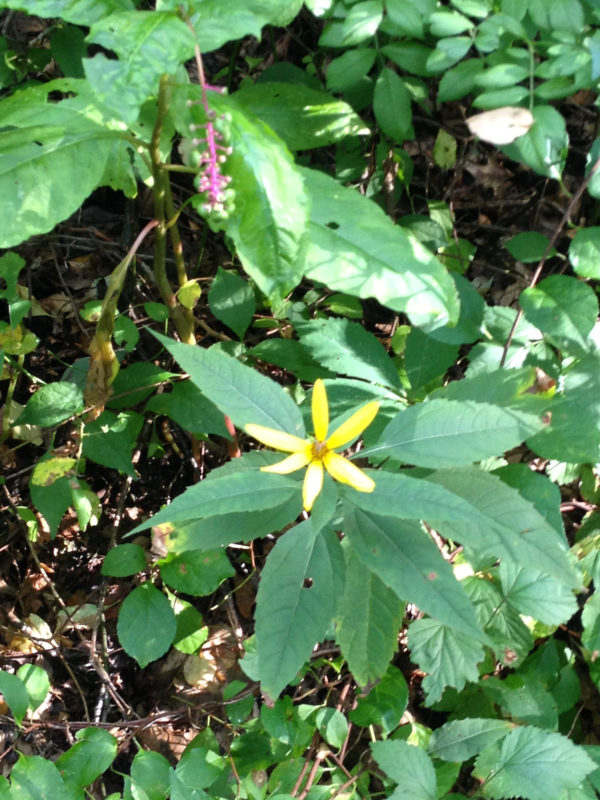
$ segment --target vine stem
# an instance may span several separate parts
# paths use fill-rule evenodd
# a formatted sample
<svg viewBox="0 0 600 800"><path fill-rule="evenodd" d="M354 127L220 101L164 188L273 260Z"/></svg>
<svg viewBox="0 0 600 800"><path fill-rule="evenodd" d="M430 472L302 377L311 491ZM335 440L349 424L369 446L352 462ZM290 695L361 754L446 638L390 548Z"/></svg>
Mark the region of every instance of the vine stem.
<svg viewBox="0 0 600 800"><path fill-rule="evenodd" d="M529 288L535 287L540 278L547 259L552 249L558 240L573 211L600 165L600 156L595 162L585 178L573 195L540 260L529 284ZM515 332L518 325L523 316L523 310L519 308L503 349L502 356L500 362L500 367L504 366L510 346L514 337Z"/></svg>

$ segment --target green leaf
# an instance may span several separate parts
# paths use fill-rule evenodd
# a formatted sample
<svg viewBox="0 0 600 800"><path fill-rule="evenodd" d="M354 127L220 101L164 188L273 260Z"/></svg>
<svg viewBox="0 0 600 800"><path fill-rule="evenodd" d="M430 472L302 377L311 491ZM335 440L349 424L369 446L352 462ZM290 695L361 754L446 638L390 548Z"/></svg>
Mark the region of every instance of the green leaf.
<svg viewBox="0 0 600 800"><path fill-rule="evenodd" d="M556 730L558 726L558 711L557 704L552 694L541 683L538 676L523 676L516 674L510 674L503 681L491 675L482 686L483 692L508 715L515 721L538 726L551 730Z"/></svg>
<svg viewBox="0 0 600 800"><path fill-rule="evenodd" d="M346 718L342 712L337 709L326 707L318 710L315 716L318 729L322 737L328 744L337 749L342 747L348 734L348 723Z"/></svg>
<svg viewBox="0 0 600 800"><path fill-rule="evenodd" d="M525 289L520 295L519 302L528 321L550 336L559 340L565 340L570 345L585 352L590 346L588 337L596 321L598 313L598 299L592 288L572 277L561 275L553 275L543 280L535 287Z"/></svg>
<svg viewBox="0 0 600 800"><path fill-rule="evenodd" d="M369 130L349 104L326 93L303 85L277 82L246 84L234 96L236 105L264 121L286 144L292 150L306 150L329 145L348 137L368 134ZM370 50L356 51L369 54L372 65L376 53ZM330 64L328 75L331 71Z"/></svg>
<svg viewBox="0 0 600 800"><path fill-rule="evenodd" d="M569 247L569 260L575 272L583 278L600 279L600 227L593 226L578 230Z"/></svg>
<svg viewBox="0 0 600 800"><path fill-rule="evenodd" d="M193 550L170 556L159 563L161 577L167 585L186 594L194 596L205 596L211 594L226 579L233 576L235 572L225 552L221 548L210 551Z"/></svg>
<svg viewBox="0 0 600 800"><path fill-rule="evenodd" d="M334 372L360 378L386 386L399 387L398 373L392 361L379 340L362 326L349 320L329 317L327 318L295 323L295 327L302 345L314 360Z"/></svg>
<svg viewBox="0 0 600 800"><path fill-rule="evenodd" d="M586 602L582 612L582 624L584 629L582 636L582 643L585 648L593 654L597 651L600 651L600 594L594 592Z"/></svg>
<svg viewBox="0 0 600 800"><path fill-rule="evenodd" d="M267 296L280 299L299 283L301 278L300 246L308 223L309 199L303 183L302 174L284 143L268 125L236 102L235 95L228 98L211 92L210 105L217 113L229 114L231 119L228 123L232 153L227 158L225 170L231 177L235 195L235 209L230 212L224 224L226 233L233 241L244 269ZM197 93L191 92L192 99L198 100ZM193 108L202 116L196 104Z"/></svg>
<svg viewBox="0 0 600 800"><path fill-rule="evenodd" d="M474 27L474 23L469 19L463 15L455 11L446 10L435 12L429 17L430 33L437 38L447 37L462 33Z"/></svg>
<svg viewBox="0 0 600 800"><path fill-rule="evenodd" d="M257 599L256 620L256 634L258 649L258 673L263 689L273 697L277 696L308 659L313 648L324 636L334 614L338 591L343 574L344 561L339 542L331 530L316 531L309 518L288 531L279 539L270 554L262 573Z"/></svg>
<svg viewBox="0 0 600 800"><path fill-rule="evenodd" d="M50 486L65 476L72 477L75 473L76 459L67 457L52 456L50 452L45 459L39 461L35 466L31 478L31 485L42 487L46 487Z"/></svg>
<svg viewBox="0 0 600 800"><path fill-rule="evenodd" d="M374 63L376 55L376 50L368 48L359 48L352 50L348 50L339 57L332 60L328 65L326 77L327 89L331 92L343 92L358 83L367 75Z"/></svg>
<svg viewBox="0 0 600 800"><path fill-rule="evenodd" d="M5 701L9 707L17 724L20 725L26 713L29 705L29 694L23 682L17 676L0 669L0 692L4 697Z"/></svg>
<svg viewBox="0 0 600 800"><path fill-rule="evenodd" d="M413 327L407 337L404 352L404 367L413 392L417 392L432 381L443 376L448 369L455 361L459 351L459 345L440 342L433 336L422 332L419 328Z"/></svg>
<svg viewBox="0 0 600 800"><path fill-rule="evenodd" d="M150 362L141 361L120 369L112 385L112 395L107 404L112 408L128 408L137 405L155 391L156 386L162 382L174 377L173 373L163 369Z"/></svg>
<svg viewBox="0 0 600 800"><path fill-rule="evenodd" d="M459 310L454 283L438 260L425 248L389 219L379 207L353 190L342 186L330 177L315 170L303 169L302 173L312 201L309 235L303 255L303 270L309 279L324 283L332 289L355 295L362 298L373 297L393 310L407 313L414 324L430 329L458 321Z"/></svg>
<svg viewBox="0 0 600 800"><path fill-rule="evenodd" d="M164 655L173 641L176 630L176 620L168 600L163 594L147 581L133 590L122 603L119 613L117 628L119 640L126 653L135 659L141 668Z"/></svg>
<svg viewBox="0 0 600 800"><path fill-rule="evenodd" d="M296 404L280 385L215 348L208 350L197 346L178 343L155 332L155 335L181 366L189 374L192 381L222 412L230 417L236 426L242 428L249 422L284 431L303 438L305 431L301 414Z"/></svg>
<svg viewBox="0 0 600 800"><path fill-rule="evenodd" d="M399 144L407 138L412 126L412 113L410 96L403 81L392 69L385 67L380 73L375 84L373 103L373 109L378 124L385 135Z"/></svg>
<svg viewBox="0 0 600 800"><path fill-rule="evenodd" d="M555 179L560 179L565 162L569 142L564 118L557 110L550 106L538 106L532 110L535 122L526 134L520 137L512 144L504 146L502 150L513 160L523 162L537 173ZM520 100L513 102L501 102L498 106L505 105L518 104Z"/></svg>
<svg viewBox="0 0 600 800"><path fill-rule="evenodd" d="M532 617L548 625L556 625L566 622L577 612L577 603L575 595L560 582L551 576L547 575L528 565L520 565L510 561L502 560L500 566L500 576L503 593L507 602L521 613Z"/></svg>
<svg viewBox="0 0 600 800"><path fill-rule="evenodd" d="M66 784L75 788L82 788L90 784L110 767L117 754L117 740L107 731L101 728L95 728L91 727L75 732L76 743L72 746L57 759L56 763Z"/></svg>
<svg viewBox="0 0 600 800"><path fill-rule="evenodd" d="M48 800L48 798L61 798L61 800L81 800L81 791L67 788L56 765L48 759L37 756L25 756L21 755L11 771L11 788L9 797L13 800Z"/></svg>
<svg viewBox="0 0 600 800"><path fill-rule="evenodd" d="M101 570L102 575L117 577L126 577L145 570L147 565L144 550L139 545L130 543L116 545L108 552L104 559Z"/></svg>
<svg viewBox="0 0 600 800"><path fill-rule="evenodd" d="M462 587L454 577L451 567L443 558L434 542L418 524L391 516L380 516L348 505L345 515L345 531L359 559L387 585L402 600L416 604L421 609L440 621L482 641L487 640L477 622L474 610Z"/></svg>
<svg viewBox="0 0 600 800"><path fill-rule="evenodd" d="M454 166L456 162L457 143L455 138L441 127L436 137L433 154L435 164L443 169L448 169Z"/></svg>
<svg viewBox="0 0 600 800"><path fill-rule="evenodd" d="M374 35L378 28L383 16L383 5L381 0L364 0L353 5L347 14L344 20L342 29L344 46L352 46L358 44Z"/></svg>
<svg viewBox="0 0 600 800"><path fill-rule="evenodd" d="M388 735L397 728L407 707L409 692L407 684L401 671L390 663L385 673L367 695L358 697L356 708L349 713L349 718L354 724L365 727L375 724L381 726L383 733Z"/></svg>
<svg viewBox="0 0 600 800"><path fill-rule="evenodd" d="M32 15L48 18L58 18L76 25L83 25L88 26L107 15L119 11L129 10L133 8L131 0L78 0L74 2L70 0L3 0L3 7L27 12Z"/></svg>
<svg viewBox="0 0 600 800"><path fill-rule="evenodd" d="M443 75L439 83L437 96L439 102L446 102L460 99L471 93L474 89L476 76L484 69L484 63L482 59L466 59L450 69Z"/></svg>
<svg viewBox="0 0 600 800"><path fill-rule="evenodd" d="M50 427L60 423L82 411L84 406L82 389L75 384L65 381L61 381L41 386L27 403L24 410L18 419L18 424L30 424Z"/></svg>
<svg viewBox="0 0 600 800"><path fill-rule="evenodd" d="M404 605L395 594L373 571L369 570L351 547L345 547L346 571L344 590L338 600L336 639L355 679L362 686L381 677L385 671L397 647L397 637L402 621Z"/></svg>
<svg viewBox="0 0 600 800"><path fill-rule="evenodd" d="M143 417L138 413L131 411L124 411L117 415L109 411L104 411L97 420L87 423L84 430L83 447L83 454L95 462L104 466L115 469L132 476L136 474L132 462L132 452L137 442L137 438L143 423Z"/></svg>
<svg viewBox="0 0 600 800"><path fill-rule="evenodd" d="M555 248L549 248L550 243L548 239L540 233L533 231L528 231L516 235L507 241L504 246L514 258L524 263L531 263L540 261L546 253L548 258L554 256L557 252Z"/></svg>
<svg viewBox="0 0 600 800"><path fill-rule="evenodd" d="M406 463L422 466L443 468L467 464L500 454L523 442L527 438L543 428L545 424L540 414L503 408L492 404L462 401L432 399L428 402L415 405L399 412L385 429L377 448L379 454L387 453Z"/></svg>
<svg viewBox="0 0 600 800"><path fill-rule="evenodd" d="M208 638L208 628L204 623L204 619L198 610L189 603L178 598L175 602L174 607L177 625L176 632L173 642L173 646L181 652L190 655L198 653L201 647Z"/></svg>
<svg viewBox="0 0 600 800"><path fill-rule="evenodd" d="M434 768L430 758L423 750L402 740L388 740L371 742L371 750L378 765L386 774L396 782L398 788L389 796L395 800L437 800L437 782Z"/></svg>
<svg viewBox="0 0 600 800"><path fill-rule="evenodd" d="M475 764L474 775L485 782L485 794L492 798L499 798L519 796L531 800L548 800L559 797L564 790L576 788L590 772L596 769L596 765L583 749L558 733L552 733L533 727L521 727L513 730L500 742L489 745L480 754Z"/></svg>
<svg viewBox="0 0 600 800"><path fill-rule="evenodd" d="M474 82L477 87L487 89L498 89L512 86L519 83L529 77L529 69L524 66L513 63L499 63L480 72L474 77Z"/></svg>
<svg viewBox="0 0 600 800"><path fill-rule="evenodd" d="M34 711L43 703L47 696L50 689L50 681L47 672L39 666L32 664L23 664L17 671L17 676L23 683L29 695L29 707Z"/></svg>
<svg viewBox="0 0 600 800"><path fill-rule="evenodd" d="M381 51L386 57L406 71L411 74L426 77L431 76L432 72L427 65L428 60L434 51L429 47L417 42L410 41L396 44L385 45Z"/></svg>
<svg viewBox="0 0 600 800"><path fill-rule="evenodd" d="M171 768L167 759L158 752L150 751L141 751L136 754L131 765L131 780L135 789L131 796L138 798L140 788L144 794L140 796L145 800L166 800L169 793Z"/></svg>
<svg viewBox="0 0 600 800"><path fill-rule="evenodd" d="M217 272L211 284L208 296L210 308L214 316L235 332L239 339L243 340L244 335L253 318L256 306L254 292L247 282L238 274L218 267Z"/></svg>
<svg viewBox="0 0 600 800"><path fill-rule="evenodd" d="M513 725L507 721L496 719L471 718L449 721L434 731L429 742L428 749L431 755L452 762L463 762L478 754L488 745L502 738L513 729Z"/></svg>
<svg viewBox="0 0 600 800"><path fill-rule="evenodd" d="M175 768L175 773L185 786L203 789L210 787L219 777L223 773L224 760L217 755L218 747L215 741L215 750L203 745L200 735L190 743L181 756Z"/></svg>
<svg viewBox="0 0 600 800"><path fill-rule="evenodd" d="M484 651L480 642L456 629L432 619L419 619L412 622L409 629L408 642L412 657L427 674L423 680L423 685L429 705L439 700L445 687L451 686L460 691L467 681L476 682L480 676L476 665L484 659Z"/></svg>
<svg viewBox="0 0 600 800"><path fill-rule="evenodd" d="M163 414L171 419L185 431L191 433L213 433L227 438L231 438L224 421L224 415L200 390L195 384L187 380L174 383L171 392L162 392L151 397L145 407L145 411L153 411L157 414Z"/></svg>
<svg viewBox="0 0 600 800"><path fill-rule="evenodd" d="M53 57L59 65L62 73L65 77L84 78L84 73L82 61L86 54L87 50L85 43L85 32L75 25L67 25L54 31L50 38L50 46Z"/></svg>
<svg viewBox="0 0 600 800"><path fill-rule="evenodd" d="M249 351L252 356L267 363L282 367L296 376L300 380L312 383L318 378L334 377L334 373L327 370L313 359L299 341L295 339L282 339L270 338L262 341Z"/></svg>
<svg viewBox="0 0 600 800"><path fill-rule="evenodd" d="M86 40L118 54L118 60L110 60L102 53L83 61L85 74L99 99L117 112L122 119L131 123L137 119L141 105L151 96L157 94L160 77L164 74L174 74L181 63L191 57L194 51L194 37L187 25L172 12L146 11L137 9L104 16L92 26Z"/></svg>
<svg viewBox="0 0 600 800"><path fill-rule="evenodd" d="M292 478L272 473L258 473L258 469L229 475L216 474L215 476L190 486L169 505L135 528L131 533L137 533L149 527L169 523L185 523L206 517L218 517L224 514L233 515L237 512L249 512L270 509L281 504L284 500L290 502L295 494L300 496L301 484ZM238 528L238 535L233 541L237 541L244 532Z"/></svg>

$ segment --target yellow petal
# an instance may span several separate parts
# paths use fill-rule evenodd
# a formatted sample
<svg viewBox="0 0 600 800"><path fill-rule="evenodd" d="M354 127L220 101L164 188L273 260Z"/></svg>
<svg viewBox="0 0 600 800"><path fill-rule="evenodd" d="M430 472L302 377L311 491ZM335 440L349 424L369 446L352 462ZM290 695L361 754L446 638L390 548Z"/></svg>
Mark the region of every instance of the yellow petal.
<svg viewBox="0 0 600 800"><path fill-rule="evenodd" d="M326 439L329 422L329 416L327 396L324 384L321 379L317 379L314 385L312 397L312 413L314 433L317 440L322 442Z"/></svg>
<svg viewBox="0 0 600 800"><path fill-rule="evenodd" d="M301 453L300 452L294 453L283 460L272 465L261 468L261 471L283 474L287 474L295 471L307 465L312 457L312 453L309 451Z"/></svg>
<svg viewBox="0 0 600 800"><path fill-rule="evenodd" d="M370 425L378 412L380 405L378 401L371 401L359 409L347 420L341 425L328 437L327 442L328 447L332 450L345 444L356 438L364 429Z"/></svg>
<svg viewBox="0 0 600 800"><path fill-rule="evenodd" d="M315 460L310 463L306 472L303 485L303 502L305 511L310 511L316 499L322 488L324 475L322 462Z"/></svg>
<svg viewBox="0 0 600 800"><path fill-rule="evenodd" d="M325 467L333 478L338 481L349 485L361 492L371 492L375 487L375 482L351 462L334 452L328 452L323 459Z"/></svg>
<svg viewBox="0 0 600 800"><path fill-rule="evenodd" d="M245 429L248 434L262 443L268 446L281 451L294 453L302 451L306 448L307 444L306 440L300 438L275 429L273 429L250 423L245 426Z"/></svg>

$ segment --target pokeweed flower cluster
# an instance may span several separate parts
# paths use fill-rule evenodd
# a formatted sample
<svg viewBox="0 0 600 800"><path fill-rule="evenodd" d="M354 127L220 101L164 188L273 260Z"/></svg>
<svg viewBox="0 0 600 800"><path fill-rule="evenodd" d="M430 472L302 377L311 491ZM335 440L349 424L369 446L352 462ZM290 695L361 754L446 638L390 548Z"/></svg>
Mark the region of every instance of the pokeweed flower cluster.
<svg viewBox="0 0 600 800"><path fill-rule="evenodd" d="M325 469L335 480L349 485L359 491L370 492L376 487L374 481L351 462L335 451L357 438L374 419L379 409L379 402L372 401L362 406L328 436L329 420L329 411L326 390L322 379L316 379L312 396L312 415L314 436L306 440L284 432L250 423L245 426L246 432L265 445L290 454L287 458L275 464L261 468L261 471L287 474L307 466L303 487L303 503L305 511L310 511L322 488Z"/></svg>

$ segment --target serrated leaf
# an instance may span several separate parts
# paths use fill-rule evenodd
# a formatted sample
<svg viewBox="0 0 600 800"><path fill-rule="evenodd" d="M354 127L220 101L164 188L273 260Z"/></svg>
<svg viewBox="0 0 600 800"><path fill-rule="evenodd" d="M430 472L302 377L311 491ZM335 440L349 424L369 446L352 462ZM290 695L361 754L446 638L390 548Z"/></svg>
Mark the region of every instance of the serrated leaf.
<svg viewBox="0 0 600 800"><path fill-rule="evenodd" d="M467 401L439 400L433 399L426 403L415 405L399 412L386 428L376 449L379 455L389 454L403 462L420 466L439 467L460 466L504 453L544 427L544 422L539 414L502 408L496 405Z"/></svg>
<svg viewBox="0 0 600 800"><path fill-rule="evenodd" d="M297 322L295 326L302 345L314 360L334 372L360 378L372 382L394 387L399 387L398 373L391 359L378 339L361 325L346 319L327 318L303 322Z"/></svg>
<svg viewBox="0 0 600 800"><path fill-rule="evenodd" d="M254 292L248 283L238 274L218 267L217 272L212 282L208 295L209 305L214 316L234 331L240 340L243 340L244 335L253 318L256 306Z"/></svg>
<svg viewBox="0 0 600 800"><path fill-rule="evenodd" d="M404 610L404 604L388 586L373 572L365 567L352 548L348 547L345 551L346 563L346 575L343 593L338 600L336 638L353 675L359 684L363 686L383 675L397 647L397 638Z"/></svg>
<svg viewBox="0 0 600 800"><path fill-rule="evenodd" d="M291 150L307 150L332 144L349 136L365 135L370 131L349 104L328 94L303 85L274 82L250 83L240 89L235 95L236 104L260 118L282 139ZM372 54L371 64L375 55L374 51L362 51Z"/></svg>
<svg viewBox="0 0 600 800"><path fill-rule="evenodd" d="M390 67L385 67L380 73L375 84L373 103L373 109L377 122L384 134L398 143L402 143L409 133L412 126L412 112L410 96L402 79Z"/></svg>
<svg viewBox="0 0 600 800"><path fill-rule="evenodd" d="M271 553L262 572L257 599L256 620L256 634L258 650L258 676L264 690L275 698L309 658L315 644L322 639L334 615L338 589L343 576L344 562L340 544L331 530L317 531L309 518L280 537Z"/></svg>
<svg viewBox="0 0 600 800"><path fill-rule="evenodd" d="M164 655L173 641L176 631L176 620L168 600L158 589L147 581L133 590L122 603L119 613L117 628L119 640L125 652L137 661L141 668Z"/></svg>
<svg viewBox="0 0 600 800"><path fill-rule="evenodd" d="M345 515L345 531L359 558L402 600L413 603L435 618L481 641L487 640L477 622L474 610L448 564L442 557L436 545L418 524L390 516L381 516L348 506Z"/></svg>
<svg viewBox="0 0 600 800"><path fill-rule="evenodd" d="M385 673L367 695L358 697L356 707L349 714L349 719L354 723L365 728L371 725L380 725L384 734L388 735L399 725L408 703L409 690L403 675L398 668L390 664Z"/></svg>
<svg viewBox="0 0 600 800"><path fill-rule="evenodd" d="M83 25L88 26L105 16L115 12L133 9L133 4L128 0L78 0L74 2L70 0L3 0L4 7L26 12L31 15L49 18L58 18L76 25Z"/></svg>
<svg viewBox="0 0 600 800"><path fill-rule="evenodd" d="M592 288L572 277L561 275L553 275L541 281L537 286L526 289L521 293L519 301L527 320L545 333L559 340L566 340L572 346L584 351L590 348L588 337L596 321L598 313L598 299Z"/></svg>
<svg viewBox="0 0 600 800"><path fill-rule="evenodd" d="M157 414L163 414L171 419L185 431L192 433L216 434L230 439L230 435L225 425L223 413L205 396L195 384L188 380L174 383L171 391L157 394L151 397L145 407L145 411L153 411Z"/></svg>
<svg viewBox="0 0 600 800"><path fill-rule="evenodd" d="M132 462L132 452L143 423L143 417L138 413L131 411L124 411L116 415L109 411L104 411L97 420L87 423L84 430L83 447L83 455L104 466L118 470L135 477L135 472Z"/></svg>
<svg viewBox="0 0 600 800"><path fill-rule="evenodd" d="M423 687L427 695L428 705L440 700L443 690L449 685L460 691L468 681L475 682L479 679L478 663L484 659L484 650L479 641L436 620L430 619L418 619L411 623L408 636L409 647L413 658L427 674L423 680Z"/></svg>
<svg viewBox="0 0 600 800"><path fill-rule="evenodd" d="M534 568L503 560L500 565L499 571L503 593L507 602L522 614L528 615L548 625L556 625L566 622L577 610L577 603L575 595L556 579L539 571Z"/></svg>
<svg viewBox="0 0 600 800"><path fill-rule="evenodd" d="M0 669L0 692L4 697L5 702L9 707L17 724L20 725L27 711L29 704L29 695L23 682L17 676Z"/></svg>
<svg viewBox="0 0 600 800"><path fill-rule="evenodd" d="M389 796L395 800L437 800L437 782L434 768L430 758L425 751L402 740L385 740L371 743L371 748L374 758L382 770L397 783L397 789Z"/></svg>
<svg viewBox="0 0 600 800"><path fill-rule="evenodd" d="M471 718L449 721L434 731L429 742L428 749L433 756L452 762L462 762L481 752L487 745L504 737L514 727L510 722L496 719Z"/></svg>
<svg viewBox="0 0 600 800"><path fill-rule="evenodd" d="M84 409L83 393L80 387L67 381L61 381L41 386L26 404L25 409L18 419L18 424L31 424L50 427L60 423Z"/></svg>
<svg viewBox="0 0 600 800"><path fill-rule="evenodd" d="M206 397L230 417L236 426L243 428L248 422L280 430L301 437L306 433L301 414L296 404L280 385L215 348L209 350L196 346L178 343L167 337L154 333L157 338L176 360Z"/></svg>
<svg viewBox="0 0 600 800"><path fill-rule="evenodd" d="M510 674L503 681L491 675L482 687L483 692L510 717L516 722L540 726L547 730L556 730L558 726L558 710L556 701L550 691L546 689L535 675L522 677L517 674Z"/></svg>
<svg viewBox="0 0 600 800"><path fill-rule="evenodd" d="M304 272L308 278L324 283L332 289L365 298L373 297L393 310L407 313L414 324L430 329L457 322L459 312L455 284L433 254L391 221L378 206L351 189L342 186L332 178L316 170L303 169L302 173L312 203L307 241L302 255Z"/></svg>
<svg viewBox="0 0 600 800"><path fill-rule="evenodd" d="M475 776L485 781L485 794L491 798L522 797L531 800L557 800L564 789L577 787L587 775L596 769L596 765L583 749L558 733L552 733L533 727L521 727L513 730L500 742L486 747L477 760L474 771Z"/></svg>

